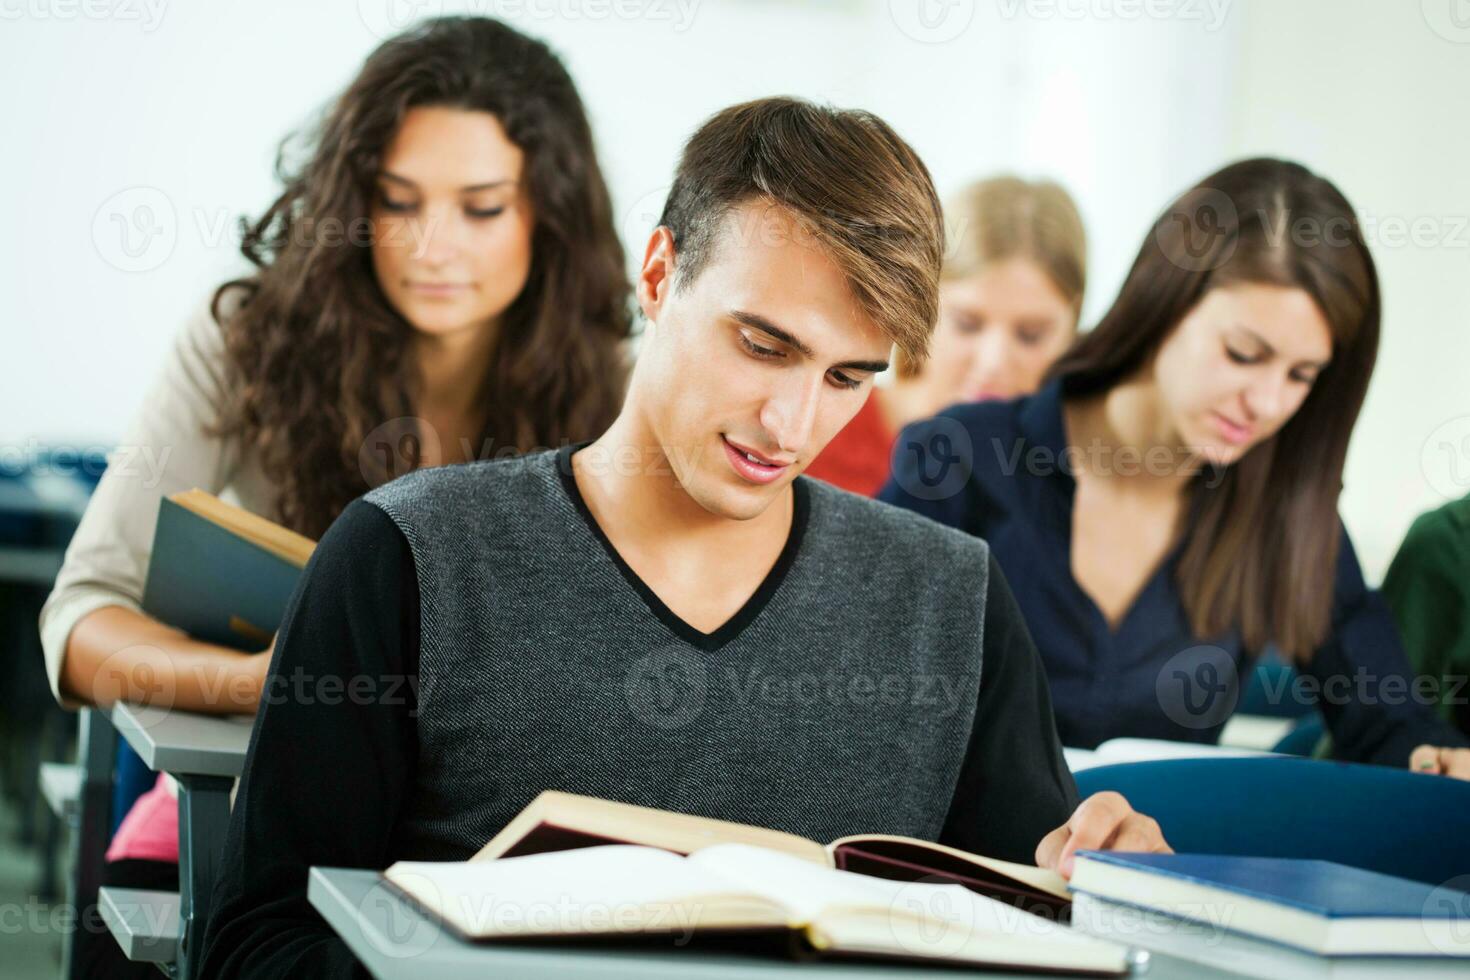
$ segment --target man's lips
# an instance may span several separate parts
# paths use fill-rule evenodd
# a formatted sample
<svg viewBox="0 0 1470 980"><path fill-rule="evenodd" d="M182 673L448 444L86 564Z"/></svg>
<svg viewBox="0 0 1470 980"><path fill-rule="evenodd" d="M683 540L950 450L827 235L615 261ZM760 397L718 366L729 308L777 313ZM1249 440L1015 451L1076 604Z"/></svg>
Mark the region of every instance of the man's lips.
<svg viewBox="0 0 1470 980"><path fill-rule="evenodd" d="M751 483L762 485L770 484L779 479L790 465L756 452L722 437L729 464L738 476Z"/></svg>
<svg viewBox="0 0 1470 980"><path fill-rule="evenodd" d="M796 461L792 459L782 459L761 453L726 437L723 437L727 443L738 451L754 457L755 461L768 466L783 467Z"/></svg>

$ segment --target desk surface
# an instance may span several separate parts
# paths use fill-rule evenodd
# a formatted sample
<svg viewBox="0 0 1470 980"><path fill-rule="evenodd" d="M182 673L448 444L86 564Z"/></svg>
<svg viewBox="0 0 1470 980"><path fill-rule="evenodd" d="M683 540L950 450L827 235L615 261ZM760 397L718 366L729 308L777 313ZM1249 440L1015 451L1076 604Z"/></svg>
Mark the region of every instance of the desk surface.
<svg viewBox="0 0 1470 980"><path fill-rule="evenodd" d="M951 969L858 962L796 962L774 958L685 950L668 950L509 946L469 943L427 917L385 885L374 871L317 867L310 870L308 894L310 902L378 980L409 980L431 975L436 980L467 980L495 976L580 980L638 980L662 977L697 980L734 980L752 977L788 980L913 980L926 977L937 980L960 975ZM1220 976L1204 966L1156 953L1140 980L1190 980ZM976 972L989 980L1004 980L1021 975Z"/></svg>
<svg viewBox="0 0 1470 980"><path fill-rule="evenodd" d="M242 772L253 720L252 716L211 716L173 709L119 702L110 710L110 719L120 735L128 742L150 769L177 775L210 775L236 777Z"/></svg>

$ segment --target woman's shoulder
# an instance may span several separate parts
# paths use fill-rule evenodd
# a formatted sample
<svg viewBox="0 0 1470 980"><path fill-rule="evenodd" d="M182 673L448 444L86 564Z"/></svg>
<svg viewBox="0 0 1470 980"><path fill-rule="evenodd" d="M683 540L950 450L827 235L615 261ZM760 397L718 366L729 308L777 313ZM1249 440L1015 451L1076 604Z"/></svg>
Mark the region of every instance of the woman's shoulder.
<svg viewBox="0 0 1470 980"><path fill-rule="evenodd" d="M1038 466L1038 455L1059 451L1035 431L1034 417L1046 407L1036 404L1037 394L1011 400L958 403L904 432L910 443L920 445L936 457L949 456L960 462L982 485Z"/></svg>
<svg viewBox="0 0 1470 980"><path fill-rule="evenodd" d="M210 289L194 303L190 310L181 333L181 339L186 340L201 351L224 351L224 327L238 314L255 290L247 280L232 280Z"/></svg>
<svg viewBox="0 0 1470 980"><path fill-rule="evenodd" d="M1020 411L1026 400L1019 399L1012 401L996 401L956 403L927 418L912 423L904 427L900 436L909 439L930 442L936 439L947 440L957 449L963 451L964 447L978 445L988 440L1003 439L1020 435Z"/></svg>
<svg viewBox="0 0 1470 980"><path fill-rule="evenodd" d="M1414 520L1404 540L1403 547L1454 553L1460 553L1470 548L1470 495L1450 502L1420 515Z"/></svg>
<svg viewBox="0 0 1470 980"><path fill-rule="evenodd" d="M1413 521L1400 544L1385 576L1384 588L1409 588L1412 581L1427 576L1441 576L1453 581L1463 579L1465 570L1470 567L1470 497L1466 497L1421 514Z"/></svg>
<svg viewBox="0 0 1470 980"><path fill-rule="evenodd" d="M181 328L176 332L170 353L163 367L163 384L166 389L179 392L199 411L217 412L229 388L229 353L226 327L245 305L254 289L248 281L233 280L211 289L193 304Z"/></svg>
<svg viewBox="0 0 1470 980"><path fill-rule="evenodd" d="M994 513L994 504L1015 499L1026 476L1046 472L1036 459L1037 446L1030 433L1028 415L1034 411L1029 399L955 404L932 417L906 426L894 444L890 480L878 499L915 509L944 523L974 531L977 513Z"/></svg>

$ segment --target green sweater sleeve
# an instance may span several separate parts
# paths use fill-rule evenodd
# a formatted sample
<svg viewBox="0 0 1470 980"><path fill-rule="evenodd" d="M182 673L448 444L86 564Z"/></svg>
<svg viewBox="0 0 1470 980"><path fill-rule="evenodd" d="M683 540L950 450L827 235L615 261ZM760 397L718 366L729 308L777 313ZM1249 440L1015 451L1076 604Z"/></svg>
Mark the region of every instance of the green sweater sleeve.
<svg viewBox="0 0 1470 980"><path fill-rule="evenodd" d="M1470 695L1466 680L1470 677L1470 524L1463 520L1470 508L1470 498L1416 519L1387 572L1381 591L1392 609L1410 661L1418 678L1433 678L1437 687L1433 692L1440 716L1467 731L1465 704ZM1427 685L1426 679L1415 683Z"/></svg>

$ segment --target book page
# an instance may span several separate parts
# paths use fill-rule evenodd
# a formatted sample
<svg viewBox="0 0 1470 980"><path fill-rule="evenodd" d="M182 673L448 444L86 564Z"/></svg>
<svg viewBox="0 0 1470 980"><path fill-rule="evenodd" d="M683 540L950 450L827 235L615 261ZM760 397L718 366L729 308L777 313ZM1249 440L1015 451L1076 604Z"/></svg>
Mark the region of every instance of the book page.
<svg viewBox="0 0 1470 980"><path fill-rule="evenodd" d="M812 922L826 909L834 907L888 909L903 892L917 886L823 867L773 851L742 844L725 844L705 848L685 859L688 863L700 866L740 885L744 890L779 898L803 924ZM923 885L922 888L964 888L954 885Z"/></svg>
<svg viewBox="0 0 1470 980"><path fill-rule="evenodd" d="M1099 764L1109 764L1176 759L1236 757L1267 757L1275 753L1248 749L1227 747L1209 744L1147 738L1121 737L1104 741L1095 751Z"/></svg>
<svg viewBox="0 0 1470 980"><path fill-rule="evenodd" d="M1106 760L1100 758L1097 751L1083 748L1063 747L1064 760L1072 774L1101 765L1106 764Z"/></svg>
<svg viewBox="0 0 1470 980"><path fill-rule="evenodd" d="M816 923L824 914L860 912L869 915L945 923L950 928L961 921L966 931L1051 937L1062 943L1087 941L1065 926L971 891L960 885L896 881L832 869L824 869L777 853L743 845L722 845L702 850L686 860L740 882L751 892L777 896L805 923Z"/></svg>
<svg viewBox="0 0 1470 980"><path fill-rule="evenodd" d="M660 847L683 855L719 843L744 843L786 852L824 866L830 862L824 846L790 833L728 821L551 790L545 790L528 805L471 859L486 860L570 848L569 841L578 837L588 840Z"/></svg>
<svg viewBox="0 0 1470 980"><path fill-rule="evenodd" d="M627 931L682 931L729 924L732 917L752 925L786 924L789 915L776 904L757 895L742 894L740 884L664 850L630 845L609 845L483 862L396 862L383 876L469 936L582 934Z"/></svg>
<svg viewBox="0 0 1470 980"><path fill-rule="evenodd" d="M994 875L1064 900L1070 900L1070 891L1065 880L1054 871L966 852L940 843L892 835L858 834L837 839L827 846L836 863L836 853L841 849L864 851L877 856L897 857L895 846L908 853L901 855L907 862L934 870L936 874L942 875L947 872L946 859L987 871Z"/></svg>
<svg viewBox="0 0 1470 980"><path fill-rule="evenodd" d="M747 889L777 896L801 918L809 942L819 950L1063 970L1089 970L1116 975L1124 969L1126 949L1119 944L1079 934L1064 925L974 893L960 885L900 882L814 866L778 853L734 843L707 848L686 859L728 878L741 880Z"/></svg>

